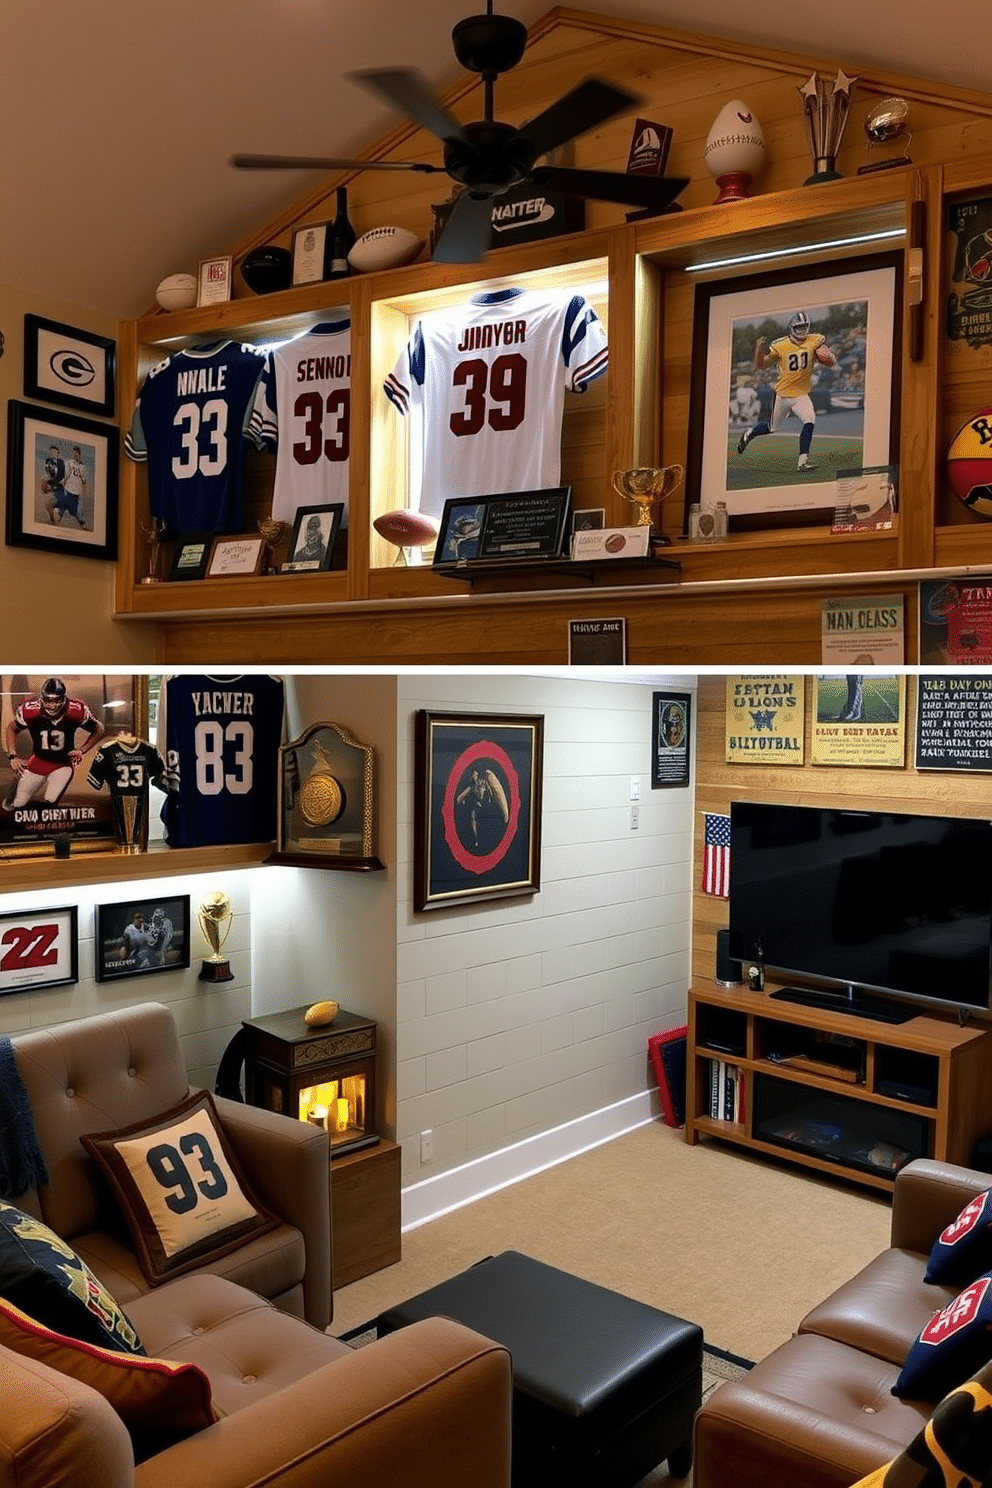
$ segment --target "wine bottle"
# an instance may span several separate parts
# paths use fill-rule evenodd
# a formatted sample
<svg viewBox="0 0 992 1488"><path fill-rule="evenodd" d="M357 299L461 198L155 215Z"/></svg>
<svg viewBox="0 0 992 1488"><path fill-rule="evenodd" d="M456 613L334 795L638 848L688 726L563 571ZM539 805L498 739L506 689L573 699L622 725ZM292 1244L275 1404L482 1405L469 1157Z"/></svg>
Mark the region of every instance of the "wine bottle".
<svg viewBox="0 0 992 1488"><path fill-rule="evenodd" d="M324 280L331 280L346 277L351 271L347 256L357 237L348 216L347 191L343 186L336 189L337 209L336 215L328 230L325 247L324 266Z"/></svg>

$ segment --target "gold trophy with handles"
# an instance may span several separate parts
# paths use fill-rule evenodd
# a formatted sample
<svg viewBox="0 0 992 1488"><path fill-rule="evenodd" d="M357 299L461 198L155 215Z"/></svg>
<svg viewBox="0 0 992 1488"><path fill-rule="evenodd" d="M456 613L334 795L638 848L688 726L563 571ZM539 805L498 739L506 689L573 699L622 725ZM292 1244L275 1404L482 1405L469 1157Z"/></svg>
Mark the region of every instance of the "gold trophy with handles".
<svg viewBox="0 0 992 1488"><path fill-rule="evenodd" d="M684 476L684 468L677 463L666 467L638 467L614 472L612 478L614 489L637 508L636 526L651 525L650 542L652 546L665 546L670 544L670 538L651 521L655 507L660 508L664 501L677 490Z"/></svg>

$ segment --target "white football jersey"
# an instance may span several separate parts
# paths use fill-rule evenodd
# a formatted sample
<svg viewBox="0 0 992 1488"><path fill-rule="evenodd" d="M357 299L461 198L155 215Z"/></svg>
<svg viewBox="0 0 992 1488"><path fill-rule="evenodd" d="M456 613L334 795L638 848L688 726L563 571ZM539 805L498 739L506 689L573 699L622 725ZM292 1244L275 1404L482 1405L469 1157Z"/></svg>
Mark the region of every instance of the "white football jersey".
<svg viewBox="0 0 992 1488"><path fill-rule="evenodd" d="M305 335L270 351L255 396L249 428L255 440L277 450L272 517L292 522L300 507L343 502L342 527L347 525L350 454L350 322L346 319L317 325Z"/></svg>
<svg viewBox="0 0 992 1488"><path fill-rule="evenodd" d="M561 430L565 391L581 392L607 368L608 352L605 328L584 296L515 288L477 295L467 305L423 317L384 386L387 395L403 415L412 414L409 445L410 506L440 517L447 498L546 489L559 485Z"/></svg>

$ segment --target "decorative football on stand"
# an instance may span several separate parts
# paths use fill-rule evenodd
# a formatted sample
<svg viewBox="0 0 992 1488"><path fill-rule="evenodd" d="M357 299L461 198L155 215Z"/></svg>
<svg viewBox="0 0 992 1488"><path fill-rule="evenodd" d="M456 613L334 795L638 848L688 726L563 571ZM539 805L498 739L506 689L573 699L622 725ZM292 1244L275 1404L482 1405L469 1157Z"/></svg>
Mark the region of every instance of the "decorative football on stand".
<svg viewBox="0 0 992 1488"><path fill-rule="evenodd" d="M373 525L376 531L389 542L398 547L423 547L433 542L437 537L439 526L437 520L423 513L409 509L396 509L374 518Z"/></svg>
<svg viewBox="0 0 992 1488"><path fill-rule="evenodd" d="M975 413L959 430L952 441L948 453L948 474L955 492L967 507L987 518L992 518L992 406Z"/></svg>
<svg viewBox="0 0 992 1488"><path fill-rule="evenodd" d="M356 240L348 255L349 265L360 272L369 272L397 267L410 263L419 255L425 245L425 241L409 230L393 226L383 226L370 230Z"/></svg>

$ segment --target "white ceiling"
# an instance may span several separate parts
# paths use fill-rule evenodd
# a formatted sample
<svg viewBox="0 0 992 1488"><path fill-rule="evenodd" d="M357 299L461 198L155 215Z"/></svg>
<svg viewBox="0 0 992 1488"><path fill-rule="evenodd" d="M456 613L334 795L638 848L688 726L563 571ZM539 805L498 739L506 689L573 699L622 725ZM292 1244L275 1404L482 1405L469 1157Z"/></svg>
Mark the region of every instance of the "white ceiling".
<svg viewBox="0 0 992 1488"><path fill-rule="evenodd" d="M463 77L450 49L450 28L465 15L486 9L480 0L168 0L14 0L4 7L4 85L0 99L0 282L127 318L147 309L159 278L228 249L318 182L312 174L237 173L226 164L233 151L352 154L395 125L399 118L343 76L353 68L418 66L442 92ZM940 25L930 0L832 0L826 5L743 6L739 0L696 0L689 15L669 0L600 0L578 8L804 53L815 52L853 71L868 64L979 90L990 89L987 14ZM496 9L532 24L551 8L545 0L499 0Z"/></svg>

